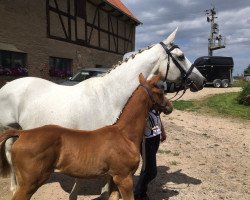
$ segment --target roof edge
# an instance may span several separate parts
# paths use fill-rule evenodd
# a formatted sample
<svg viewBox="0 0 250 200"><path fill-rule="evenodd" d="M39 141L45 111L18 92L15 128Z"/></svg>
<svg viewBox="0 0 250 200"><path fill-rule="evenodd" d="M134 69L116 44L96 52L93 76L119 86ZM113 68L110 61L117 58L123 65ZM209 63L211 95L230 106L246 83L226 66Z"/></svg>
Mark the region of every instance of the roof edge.
<svg viewBox="0 0 250 200"><path fill-rule="evenodd" d="M105 3L118 10L128 17L135 21L137 24L135 25L140 25L144 23L141 22L133 16L129 15L123 11L118 7L111 3L107 0L103 0Z"/></svg>

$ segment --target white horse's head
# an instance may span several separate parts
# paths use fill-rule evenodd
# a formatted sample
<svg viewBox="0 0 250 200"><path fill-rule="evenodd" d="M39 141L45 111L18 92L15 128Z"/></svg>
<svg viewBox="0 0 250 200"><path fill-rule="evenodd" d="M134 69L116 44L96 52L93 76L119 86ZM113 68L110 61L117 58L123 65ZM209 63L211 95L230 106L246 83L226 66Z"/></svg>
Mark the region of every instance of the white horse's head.
<svg viewBox="0 0 250 200"><path fill-rule="evenodd" d="M174 45L174 42L178 28L174 31L174 32L169 35L169 37L160 43L156 45L158 49L160 56L159 62L157 64L155 73L159 72L159 73L163 75L164 73L165 77L164 80L169 82L173 82L190 88L190 90L194 92L198 91L202 89L205 81L206 80L201 74L191 63L184 55L184 54L181 50L177 45Z"/></svg>

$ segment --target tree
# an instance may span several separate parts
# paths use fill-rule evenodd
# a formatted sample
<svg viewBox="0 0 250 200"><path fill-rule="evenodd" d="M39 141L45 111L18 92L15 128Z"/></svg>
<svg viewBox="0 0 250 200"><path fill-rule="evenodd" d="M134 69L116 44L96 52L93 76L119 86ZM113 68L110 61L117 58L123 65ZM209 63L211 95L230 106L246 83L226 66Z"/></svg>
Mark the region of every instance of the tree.
<svg viewBox="0 0 250 200"><path fill-rule="evenodd" d="M245 76L246 74L249 75L250 75L250 64L249 64L244 71Z"/></svg>

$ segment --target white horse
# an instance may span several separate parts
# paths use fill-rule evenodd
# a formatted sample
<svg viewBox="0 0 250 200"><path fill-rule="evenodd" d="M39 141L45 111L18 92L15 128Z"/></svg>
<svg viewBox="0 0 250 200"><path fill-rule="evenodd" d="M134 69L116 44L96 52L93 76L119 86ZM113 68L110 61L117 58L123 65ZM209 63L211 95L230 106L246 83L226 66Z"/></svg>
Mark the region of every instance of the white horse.
<svg viewBox="0 0 250 200"><path fill-rule="evenodd" d="M1 88L0 93L0 126L12 126L17 124L23 129L29 129L42 126L48 124L55 124L69 128L89 130L93 130L104 126L113 124L116 121L128 99L139 84L137 76L141 73L148 79L157 74L161 75L163 80L166 76L167 81L174 82L180 82L184 75L173 60L175 59L184 71L188 71L192 64L183 56L183 52L178 48L173 48L173 43L177 29L163 42L170 50L171 58L161 44L157 44L150 48L132 56L124 62L119 63L116 67L103 77L93 78L82 82L74 86L62 86L43 79L31 77L21 78L8 83ZM195 67L190 73L189 78L192 82L189 88L193 91L202 90L205 79ZM8 140L5 144L6 156L11 164L10 151L13 140ZM14 192L17 186L14 173L12 170L11 181L11 190Z"/></svg>

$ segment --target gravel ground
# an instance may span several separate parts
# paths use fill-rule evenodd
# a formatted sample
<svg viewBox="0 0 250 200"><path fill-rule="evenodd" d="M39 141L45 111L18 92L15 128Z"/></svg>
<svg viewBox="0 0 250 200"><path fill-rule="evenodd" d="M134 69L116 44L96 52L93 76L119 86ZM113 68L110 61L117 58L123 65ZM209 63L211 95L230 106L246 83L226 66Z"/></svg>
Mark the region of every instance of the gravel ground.
<svg viewBox="0 0 250 200"><path fill-rule="evenodd" d="M250 156L249 152L250 148L250 125L249 120L242 120L209 116L192 112L186 112L174 110L172 114L168 116L162 116L163 123L168 134L167 141L161 144L158 154L158 177L150 184L149 191L150 199L155 200L218 200L222 199L239 200L250 200ZM32 199L35 200L43 200L48 199L53 200L64 199L68 199L68 194L73 184L74 179L58 174L53 174L50 180L43 186L39 189ZM79 200L96 199L104 181L99 179L97 180L84 180L80 192ZM230 88L224 89L207 88L197 93L188 92L182 99L197 99L211 94L235 91L239 91L239 88ZM9 189L9 178L4 179L0 179L0 200L6 200L12 198ZM135 177L137 179L139 170L138 170Z"/></svg>

